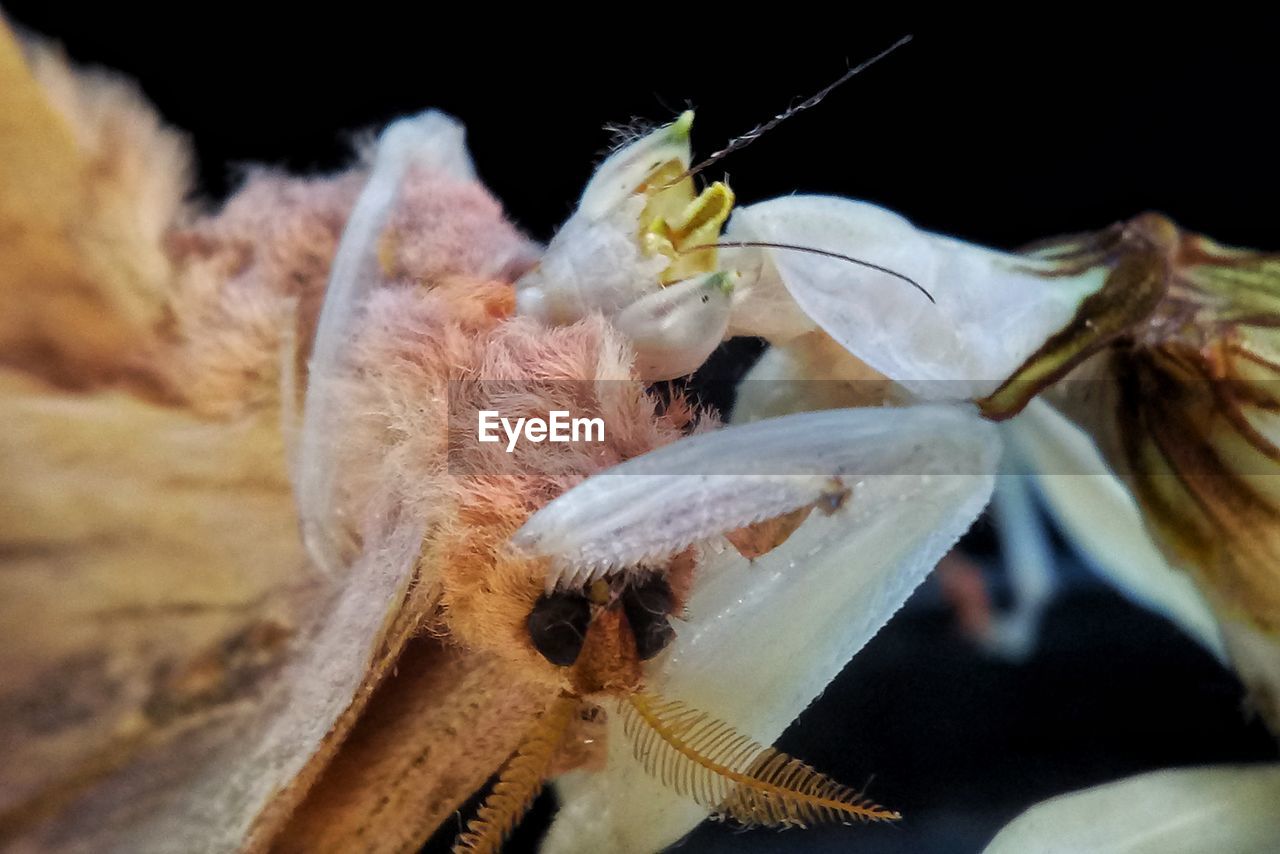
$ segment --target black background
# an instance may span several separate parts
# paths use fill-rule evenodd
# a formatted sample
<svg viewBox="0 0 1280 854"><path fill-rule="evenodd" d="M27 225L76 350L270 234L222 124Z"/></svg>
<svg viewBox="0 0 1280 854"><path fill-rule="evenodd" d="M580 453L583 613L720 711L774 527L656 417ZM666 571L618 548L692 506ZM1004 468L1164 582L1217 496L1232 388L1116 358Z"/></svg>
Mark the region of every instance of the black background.
<svg viewBox="0 0 1280 854"><path fill-rule="evenodd" d="M145 9L110 4L8 3L10 20L61 40L75 60L119 69L136 79L167 120L191 133L200 159L202 191L211 204L235 186L240 163L266 162L305 172L340 168L353 133L432 105L464 119L478 170L517 222L544 240L566 215L610 138L603 124L666 120L689 104L698 108L694 142L705 155L910 31L914 43L832 95L825 103L721 164L743 203L797 191L854 196L890 206L927 228L1006 248L1061 232L1093 229L1151 208L1226 242L1280 250L1276 119L1280 114L1280 25L1275 18L1236 18L1216 4L1174 30L1174 12L1121 25L1111 14L1052 4L1042 14L958 20L919 15L889 24L792 5L767 9L635 6L552 15L541 9L522 19L488 4L449 10L372 4L308 5L286 15L220 3ZM1127 604L1088 575L1062 546L1065 591L1049 612L1039 653L1025 665L992 660L964 638L934 583L927 585L786 735L781 746L850 784L877 775L869 794L908 816L899 826L737 834L719 825L701 828L683 850L977 851L1004 821L1039 798L1143 770L1214 761L1276 758L1275 741L1243 711L1239 684L1167 623ZM1002 588L995 540L981 524L965 546L987 564L997 600ZM546 821L546 798L511 847L524 851ZM731 374L744 353L732 350L716 363Z"/></svg>

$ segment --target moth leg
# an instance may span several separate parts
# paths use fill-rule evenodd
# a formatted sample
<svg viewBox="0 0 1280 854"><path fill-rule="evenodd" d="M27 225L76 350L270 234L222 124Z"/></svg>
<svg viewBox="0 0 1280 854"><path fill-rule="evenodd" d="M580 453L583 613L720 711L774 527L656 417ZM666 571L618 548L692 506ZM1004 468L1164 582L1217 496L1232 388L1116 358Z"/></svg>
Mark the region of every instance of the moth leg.
<svg viewBox="0 0 1280 854"><path fill-rule="evenodd" d="M782 515L750 524L725 533L725 537L743 557L752 560L768 553L783 544L808 518L815 508L826 515L830 515L840 508L851 494L851 490L840 481L833 478L828 485L828 490L814 502Z"/></svg>

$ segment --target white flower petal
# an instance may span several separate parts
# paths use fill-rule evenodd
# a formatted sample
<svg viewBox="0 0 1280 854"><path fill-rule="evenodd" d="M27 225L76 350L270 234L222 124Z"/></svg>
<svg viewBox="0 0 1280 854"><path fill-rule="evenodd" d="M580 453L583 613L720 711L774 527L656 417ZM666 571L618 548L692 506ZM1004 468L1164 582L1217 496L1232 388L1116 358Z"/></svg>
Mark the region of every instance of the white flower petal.
<svg viewBox="0 0 1280 854"><path fill-rule="evenodd" d="M1054 571L1054 557L1046 528L1046 522L1037 510L1037 501L1024 473L1016 470L1014 461L1006 456L991 504L991 511L1012 600L1008 609L993 616L987 635L981 639L988 651L1012 661L1024 662L1035 652L1042 617L1054 594L1057 581Z"/></svg>
<svg viewBox="0 0 1280 854"><path fill-rule="evenodd" d="M1270 854L1280 849L1280 765L1261 765L1162 770L1055 798L1035 806L1005 827L985 850L984 854L1200 854L1204 852L1231 852L1235 854Z"/></svg>
<svg viewBox="0 0 1280 854"><path fill-rule="evenodd" d="M685 702L723 720L762 743L772 743L898 608L978 515L989 499L1000 452L997 430L970 412L956 407L921 407L906 410L864 409L810 413L729 428L708 437L699 455L725 454L748 470L756 460L812 467L827 474L855 471L860 464L878 473L844 478L854 488L846 501L830 516L815 512L783 545L750 563L728 548L705 547L686 621L676 623L677 636L668 649L648 666L649 685L664 697ZM615 714L609 721L608 765L602 773L566 775L559 785L563 806L542 850L549 852L654 852L676 841L707 815L705 810L670 791L642 770ZM683 513L708 514L707 503L731 494L726 488L709 495L698 476L685 476L690 491L680 489L676 474L614 479L615 486L638 498L644 483L663 484L664 518L677 523ZM601 518L625 508L627 501L610 499L601 491ZM689 440L654 453L684 460L678 449ZM791 437L790 458L780 451L785 436Z"/></svg>

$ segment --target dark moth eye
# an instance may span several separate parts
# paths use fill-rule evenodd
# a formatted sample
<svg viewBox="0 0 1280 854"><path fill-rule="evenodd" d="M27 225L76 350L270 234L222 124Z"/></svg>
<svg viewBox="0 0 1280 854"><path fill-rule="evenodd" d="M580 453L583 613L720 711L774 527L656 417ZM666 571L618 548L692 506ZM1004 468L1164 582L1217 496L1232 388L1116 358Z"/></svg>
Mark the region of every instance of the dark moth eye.
<svg viewBox="0 0 1280 854"><path fill-rule="evenodd" d="M665 648L676 635L669 623L668 618L674 605L673 597L669 586L662 576L654 575L642 583L628 588L622 595L622 600L628 622L634 632L638 656L642 660L647 660L655 656Z"/></svg>
<svg viewBox="0 0 1280 854"><path fill-rule="evenodd" d="M557 592L543 595L535 604L526 621L531 641L539 653L550 662L558 666L570 666L576 661L581 651L591 616L589 602L579 593Z"/></svg>

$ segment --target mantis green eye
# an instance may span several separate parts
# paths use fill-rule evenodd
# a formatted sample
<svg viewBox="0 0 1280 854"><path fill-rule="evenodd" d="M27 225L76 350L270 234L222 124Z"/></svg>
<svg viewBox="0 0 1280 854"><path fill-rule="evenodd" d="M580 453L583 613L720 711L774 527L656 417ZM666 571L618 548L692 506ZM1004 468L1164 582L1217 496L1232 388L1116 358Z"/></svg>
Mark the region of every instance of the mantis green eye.
<svg viewBox="0 0 1280 854"><path fill-rule="evenodd" d="M607 316L624 333L636 354L636 374L650 382L683 376L696 370L722 341L728 328L733 276L721 275L716 242L734 204L734 195L724 183L714 183L699 194L690 175L689 129L693 113L684 113L675 123L653 131L618 150L597 169L572 216L564 223L536 266L516 282L516 312L552 324L571 324L595 312Z"/></svg>

